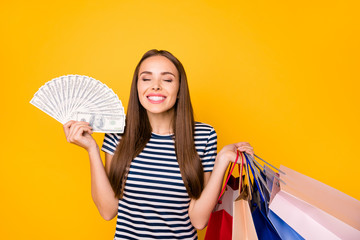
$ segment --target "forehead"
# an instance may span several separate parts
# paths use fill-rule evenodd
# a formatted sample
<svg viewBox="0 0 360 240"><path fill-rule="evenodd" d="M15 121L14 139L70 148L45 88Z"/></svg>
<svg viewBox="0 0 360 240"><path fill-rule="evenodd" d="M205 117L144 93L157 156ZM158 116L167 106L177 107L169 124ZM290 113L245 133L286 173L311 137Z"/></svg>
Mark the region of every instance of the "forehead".
<svg viewBox="0 0 360 240"><path fill-rule="evenodd" d="M175 76L178 76L178 72L176 66L167 58L163 56L153 56L144 60L141 64L139 70L139 75L144 71L150 72L154 73L169 72L173 73Z"/></svg>

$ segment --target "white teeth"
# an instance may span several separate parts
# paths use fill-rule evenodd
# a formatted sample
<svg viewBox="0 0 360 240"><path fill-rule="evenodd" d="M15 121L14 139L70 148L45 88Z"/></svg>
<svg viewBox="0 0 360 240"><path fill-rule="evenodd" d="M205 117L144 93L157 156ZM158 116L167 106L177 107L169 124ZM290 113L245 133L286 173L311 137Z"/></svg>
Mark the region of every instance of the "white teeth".
<svg viewBox="0 0 360 240"><path fill-rule="evenodd" d="M148 100L149 99L153 101L160 101L164 99L165 99L165 97L159 96L148 96Z"/></svg>

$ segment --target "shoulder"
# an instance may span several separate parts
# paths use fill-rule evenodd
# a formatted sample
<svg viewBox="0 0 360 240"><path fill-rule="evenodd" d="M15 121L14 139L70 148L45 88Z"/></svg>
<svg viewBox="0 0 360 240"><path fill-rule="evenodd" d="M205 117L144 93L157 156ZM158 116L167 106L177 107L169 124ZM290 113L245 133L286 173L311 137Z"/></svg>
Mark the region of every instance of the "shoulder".
<svg viewBox="0 0 360 240"><path fill-rule="evenodd" d="M194 133L195 136L205 136L205 135L210 137L215 135L216 137L216 132L214 128L210 125L205 123L199 122L195 122L195 126Z"/></svg>
<svg viewBox="0 0 360 240"><path fill-rule="evenodd" d="M199 122L195 122L195 131L207 131L212 132L210 131L215 131L213 127L210 125L205 123Z"/></svg>
<svg viewBox="0 0 360 240"><path fill-rule="evenodd" d="M118 145L120 140L121 140L122 136L122 134L116 133L105 133L104 138L103 145L113 146L111 147L114 148Z"/></svg>
<svg viewBox="0 0 360 240"><path fill-rule="evenodd" d="M105 133L105 134L101 150L112 155L113 155L122 136L122 134L116 133Z"/></svg>
<svg viewBox="0 0 360 240"><path fill-rule="evenodd" d="M114 142L117 142L121 139L122 135L123 134L117 133L105 133L105 134L104 138L110 140Z"/></svg>
<svg viewBox="0 0 360 240"><path fill-rule="evenodd" d="M211 172L213 169L217 153L217 135L214 128L210 125L205 123L199 122L195 122L195 130L194 137L195 145L203 166L204 172Z"/></svg>

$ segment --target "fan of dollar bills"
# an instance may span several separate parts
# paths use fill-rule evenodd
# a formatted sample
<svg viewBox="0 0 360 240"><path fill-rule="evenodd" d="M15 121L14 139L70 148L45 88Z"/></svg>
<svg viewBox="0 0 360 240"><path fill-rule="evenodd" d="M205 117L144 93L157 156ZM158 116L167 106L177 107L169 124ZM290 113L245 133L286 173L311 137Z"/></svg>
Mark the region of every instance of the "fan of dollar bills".
<svg viewBox="0 0 360 240"><path fill-rule="evenodd" d="M97 80L87 76L77 75L66 75L51 80L44 85L40 87L31 100L30 103L57 120L61 123L64 124L70 120L84 121L89 122L93 128L93 132L114 133L124 133L125 119L124 109L121 102L116 94L109 87Z"/></svg>

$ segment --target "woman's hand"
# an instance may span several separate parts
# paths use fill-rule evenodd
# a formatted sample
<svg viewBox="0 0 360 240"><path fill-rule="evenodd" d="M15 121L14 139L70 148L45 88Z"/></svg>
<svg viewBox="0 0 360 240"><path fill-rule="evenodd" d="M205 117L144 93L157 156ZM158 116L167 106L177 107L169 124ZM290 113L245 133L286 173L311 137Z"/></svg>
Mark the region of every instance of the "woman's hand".
<svg viewBox="0 0 360 240"><path fill-rule="evenodd" d="M71 120L63 125L63 126L67 141L71 143L75 144L89 151L89 149L96 145L96 141L94 139L91 135L93 132L92 133L92 128L89 124L88 122Z"/></svg>
<svg viewBox="0 0 360 240"><path fill-rule="evenodd" d="M253 148L249 143L245 142L239 142L237 143L224 146L218 154L217 158L221 161L235 162L237 154L237 150L239 150L241 152L245 152L253 156L254 156L254 153Z"/></svg>

